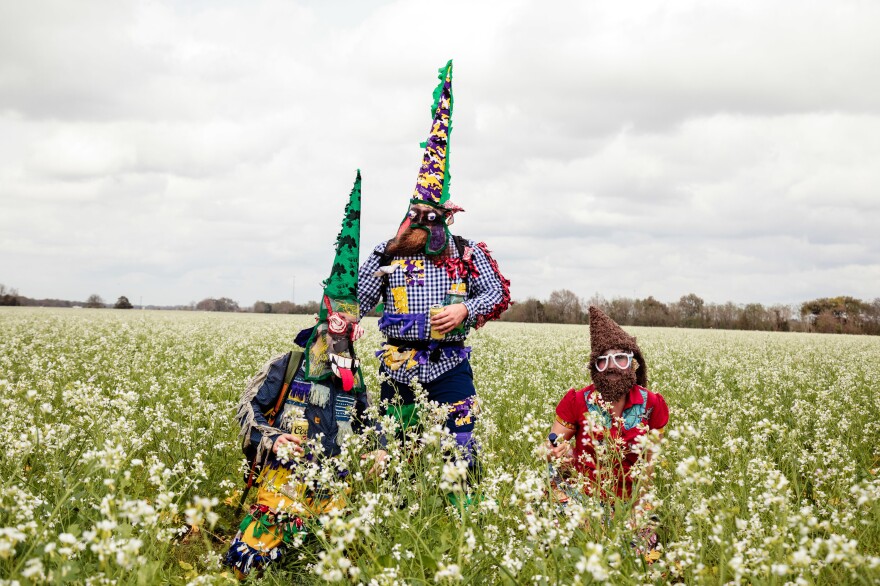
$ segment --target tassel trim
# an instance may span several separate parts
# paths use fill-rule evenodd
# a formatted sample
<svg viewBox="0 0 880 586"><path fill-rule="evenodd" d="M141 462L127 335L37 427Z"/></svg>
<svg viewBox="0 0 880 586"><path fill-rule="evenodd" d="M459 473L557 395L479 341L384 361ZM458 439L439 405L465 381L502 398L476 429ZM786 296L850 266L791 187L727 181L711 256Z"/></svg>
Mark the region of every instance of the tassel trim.
<svg viewBox="0 0 880 586"><path fill-rule="evenodd" d="M325 408L330 398L331 389L327 386L319 383L312 383L311 390L309 396L309 402L314 405Z"/></svg>
<svg viewBox="0 0 880 586"><path fill-rule="evenodd" d="M283 433L280 429L256 423L255 414L251 402L255 398L266 379L272 365L290 353L285 352L274 357L265 364L257 375L252 378L240 396L236 416L241 428L239 435L244 449L251 445L251 432L255 429L264 435L257 447L255 461L262 462L267 454L271 452L272 443L271 436Z"/></svg>

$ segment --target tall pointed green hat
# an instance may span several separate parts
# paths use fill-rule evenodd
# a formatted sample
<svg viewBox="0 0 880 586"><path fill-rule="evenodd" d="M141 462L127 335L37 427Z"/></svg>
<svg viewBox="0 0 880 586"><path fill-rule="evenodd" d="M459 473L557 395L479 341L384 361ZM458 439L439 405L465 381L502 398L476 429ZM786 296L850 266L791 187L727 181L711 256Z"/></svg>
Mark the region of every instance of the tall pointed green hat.
<svg viewBox="0 0 880 586"><path fill-rule="evenodd" d="M329 277L323 282L324 290L324 295L333 300L353 303L357 303L361 201L361 175L358 169L354 185L349 197L345 210L340 231L337 237L335 248L335 256ZM322 309L322 317L326 310Z"/></svg>
<svg viewBox="0 0 880 586"><path fill-rule="evenodd" d="M453 107L452 84L452 59L439 70L439 83L433 94L434 101L431 108L432 122L428 140L420 145L425 149L411 203L428 204L439 208L449 200L449 185L450 181L449 164L449 138L452 130L451 119Z"/></svg>
<svg viewBox="0 0 880 586"><path fill-rule="evenodd" d="M335 256L329 277L323 282L324 292L318 317L318 322L312 330L306 346L305 368L305 381L324 381L334 375L342 380L343 391L351 391L356 385L359 392L363 390L363 383L352 343L352 324L359 320L359 305L357 297L359 253L361 199L361 177L359 169L348 201L335 247ZM313 387L312 392L321 397L330 392L326 386Z"/></svg>

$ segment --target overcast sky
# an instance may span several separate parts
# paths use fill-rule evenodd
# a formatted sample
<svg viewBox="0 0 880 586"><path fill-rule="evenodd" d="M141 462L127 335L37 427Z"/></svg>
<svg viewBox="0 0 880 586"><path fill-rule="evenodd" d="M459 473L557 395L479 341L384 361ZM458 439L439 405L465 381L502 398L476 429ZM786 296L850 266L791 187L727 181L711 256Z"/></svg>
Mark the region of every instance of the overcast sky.
<svg viewBox="0 0 880 586"><path fill-rule="evenodd" d="M431 95L439 66L454 58L454 110L451 140L452 199L468 211L458 215L454 232L487 243L512 285L513 299L546 298L553 289L568 288L583 297L652 296L668 302L692 292L711 302L794 303L821 296L880 297L880 3L871 1L561 2L274 1L82 2L4 2L0 8L0 282L26 296L83 300L94 292L111 302L121 295L146 304L180 304L227 295L245 307L257 300L316 300L332 263L332 247L357 167L363 174L362 260L379 241L393 236L413 189L430 121Z"/></svg>

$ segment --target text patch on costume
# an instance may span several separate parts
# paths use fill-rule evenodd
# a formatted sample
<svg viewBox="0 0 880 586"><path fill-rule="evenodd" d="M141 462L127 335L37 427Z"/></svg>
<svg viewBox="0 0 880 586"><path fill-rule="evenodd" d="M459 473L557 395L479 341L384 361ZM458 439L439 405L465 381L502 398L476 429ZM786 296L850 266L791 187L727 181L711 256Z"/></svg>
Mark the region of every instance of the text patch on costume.
<svg viewBox="0 0 880 586"><path fill-rule="evenodd" d="M308 421L304 419L297 419L293 421L291 432L292 435L305 439L308 437Z"/></svg>
<svg viewBox="0 0 880 586"><path fill-rule="evenodd" d="M414 285L423 286L425 279L425 263L424 259L395 259L392 264L400 265L404 272L406 286Z"/></svg>

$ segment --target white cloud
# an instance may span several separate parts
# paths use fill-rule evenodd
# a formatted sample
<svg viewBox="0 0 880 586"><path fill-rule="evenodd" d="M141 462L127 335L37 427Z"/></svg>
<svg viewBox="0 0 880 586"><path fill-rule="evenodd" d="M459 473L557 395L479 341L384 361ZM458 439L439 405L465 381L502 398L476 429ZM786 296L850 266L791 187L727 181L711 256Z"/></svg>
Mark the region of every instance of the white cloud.
<svg viewBox="0 0 880 586"><path fill-rule="evenodd" d="M673 299L692 291L712 301L794 302L825 295L878 296L880 202L874 187L880 183L880 78L874 75L880 7L856 1L823 5L786 1L751 3L448 2L442 6L398 1L333 4L269 0L249 3L43 2L11 4L0 26L0 281L32 297L84 298L92 292L170 304L226 294L244 304L289 297L295 275L298 300L317 298L356 167L364 174L362 257L396 229L415 179L436 70L449 56L456 59L452 197L468 210L455 224L461 234L488 242L512 284L515 299L567 287L586 297L594 293Z"/></svg>

